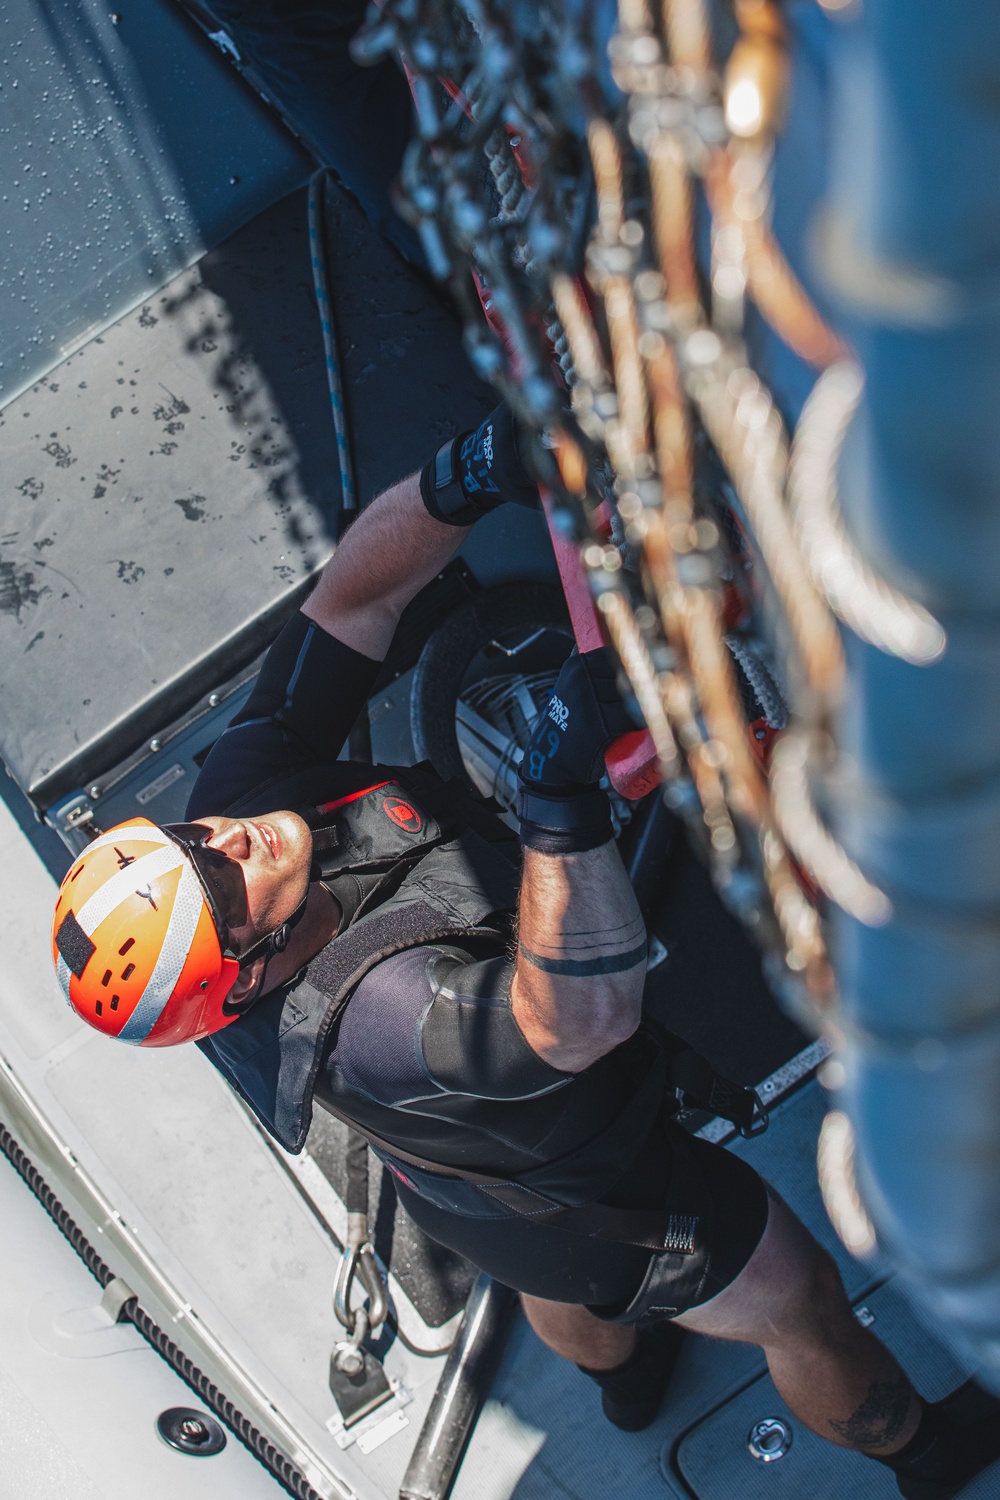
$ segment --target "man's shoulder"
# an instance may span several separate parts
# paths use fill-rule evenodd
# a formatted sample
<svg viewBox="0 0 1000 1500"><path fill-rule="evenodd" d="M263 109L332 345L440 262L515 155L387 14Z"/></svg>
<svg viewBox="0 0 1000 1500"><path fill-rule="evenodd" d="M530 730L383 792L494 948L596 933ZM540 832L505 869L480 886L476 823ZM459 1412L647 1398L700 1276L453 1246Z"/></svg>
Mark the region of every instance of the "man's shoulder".
<svg viewBox="0 0 1000 1500"><path fill-rule="evenodd" d="M252 816L287 808L294 810L306 805L318 807L365 789L378 780L386 780L385 775L366 763L349 761L318 762L292 771L283 770L258 778L251 784L227 789L225 794L213 796L213 786L195 787L187 809L190 818L212 814L234 817Z"/></svg>

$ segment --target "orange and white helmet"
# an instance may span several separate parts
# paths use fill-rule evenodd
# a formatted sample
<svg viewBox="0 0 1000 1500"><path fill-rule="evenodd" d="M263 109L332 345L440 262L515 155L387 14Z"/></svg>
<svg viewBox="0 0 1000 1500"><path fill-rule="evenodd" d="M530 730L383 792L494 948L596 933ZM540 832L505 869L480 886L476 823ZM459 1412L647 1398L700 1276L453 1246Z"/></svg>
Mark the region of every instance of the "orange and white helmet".
<svg viewBox="0 0 1000 1500"><path fill-rule="evenodd" d="M136 1045L163 1046L201 1038L229 1024L237 1016L223 1008L242 965L229 946L228 926L246 918L246 891L239 865L205 843L212 830L203 825L178 825L164 829L140 817L102 833L75 861L60 888L52 929L53 961L68 1004L88 1023L108 1035Z"/></svg>

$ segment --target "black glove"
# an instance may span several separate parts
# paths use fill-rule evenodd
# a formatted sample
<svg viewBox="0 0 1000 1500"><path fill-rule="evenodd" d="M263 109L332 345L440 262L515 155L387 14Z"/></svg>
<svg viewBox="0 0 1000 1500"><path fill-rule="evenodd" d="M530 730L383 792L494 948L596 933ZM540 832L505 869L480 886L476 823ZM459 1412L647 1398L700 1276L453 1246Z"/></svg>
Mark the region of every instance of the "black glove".
<svg viewBox="0 0 1000 1500"><path fill-rule="evenodd" d="M516 419L505 404L500 404L477 429L468 431L445 444L425 466L420 477L421 496L428 512L437 520L451 525L468 526L503 503L510 502L536 509L540 502L538 487L525 468L520 452Z"/></svg>
<svg viewBox="0 0 1000 1500"><path fill-rule="evenodd" d="M617 664L610 648L604 647L585 653L571 655L560 670L547 710L537 724L521 764L521 781L539 789L565 790L595 785L604 774L604 750L614 739L636 728L621 698L616 682Z"/></svg>
<svg viewBox="0 0 1000 1500"><path fill-rule="evenodd" d="M559 855L583 852L608 842L614 836L607 796L597 785L604 772L604 750L615 738L635 728L617 689L615 659L607 647L581 655L574 653L562 667L546 712L535 728L520 767L521 786L517 808L523 845L543 853Z"/></svg>

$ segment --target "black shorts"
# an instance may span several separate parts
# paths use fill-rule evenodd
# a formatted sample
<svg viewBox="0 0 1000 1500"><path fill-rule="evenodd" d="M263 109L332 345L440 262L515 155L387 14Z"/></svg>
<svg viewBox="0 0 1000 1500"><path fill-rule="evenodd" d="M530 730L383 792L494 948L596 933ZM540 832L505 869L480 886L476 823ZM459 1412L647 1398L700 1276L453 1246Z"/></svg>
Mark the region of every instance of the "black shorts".
<svg viewBox="0 0 1000 1500"><path fill-rule="evenodd" d="M731 1283L745 1267L761 1239L767 1222L768 1201L763 1179L740 1158L721 1147L695 1138L669 1119L658 1124L633 1163L601 1201L621 1208L671 1208L671 1182L684 1178L684 1212L690 1212L693 1194L699 1224L698 1271L680 1255L665 1258L678 1264L676 1293L660 1315L673 1316L709 1300ZM501 1283L532 1296L558 1302L588 1305L607 1319L623 1313L639 1292L654 1259L646 1249L594 1239L568 1230L518 1219L478 1219L454 1214L428 1202L397 1180L397 1192L407 1213L430 1238L460 1254Z"/></svg>

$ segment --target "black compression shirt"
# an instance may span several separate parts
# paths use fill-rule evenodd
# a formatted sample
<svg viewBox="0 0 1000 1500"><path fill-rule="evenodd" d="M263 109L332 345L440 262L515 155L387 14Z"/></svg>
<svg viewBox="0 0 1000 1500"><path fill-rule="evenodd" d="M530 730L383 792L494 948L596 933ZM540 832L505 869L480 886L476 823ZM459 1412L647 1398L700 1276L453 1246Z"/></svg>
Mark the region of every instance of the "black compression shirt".
<svg viewBox="0 0 1000 1500"><path fill-rule="evenodd" d="M463 1098L515 1099L534 1096L562 1086L568 1077L547 1066L526 1044L510 1012L508 992L512 966L499 956L485 960L462 950L424 947L380 962L357 989L343 1021L322 1088L346 1104L348 1094L380 1108L414 1107L448 1114ZM332 801L372 782L370 765L336 759L374 684L380 665L341 643L300 614L287 624L269 652L251 697L209 754L189 800L187 817L237 812L242 803L291 774L321 764ZM463 974L435 997L429 961L445 966L433 979Z"/></svg>
<svg viewBox="0 0 1000 1500"><path fill-rule="evenodd" d="M483 1171L519 1175L542 1162L568 1161L579 1148L601 1202L628 1208L662 1207L667 1200L676 1126L646 1125L611 1157L593 1144L613 1121L627 1121L645 1067L641 1039L637 1037L574 1077L548 1067L527 1045L509 1009L509 981L514 967L506 955L435 944L406 950L377 964L355 989L315 1085L316 1100L406 1152L443 1164L473 1166ZM377 677L378 665L341 644L299 615L286 627L268 655L251 699L210 753L189 801L188 817L267 807L268 787L298 773L315 774L331 801L371 784L372 767L335 759ZM635 1247L601 1242L512 1217L470 1185L422 1173L391 1156L405 1206L426 1231L509 1285L554 1300L621 1306L630 1300L644 1277L650 1254ZM767 1217L767 1198L759 1181L741 1162L716 1148L701 1146L709 1194L706 1211L717 1239L705 1295L711 1295L739 1273L758 1241ZM220 1035L231 1039L240 1022Z"/></svg>
<svg viewBox="0 0 1000 1500"><path fill-rule="evenodd" d="M250 698L209 753L189 799L187 816L221 815L263 790L268 783L321 763L328 769L331 800L371 783L370 766L336 760L376 681L381 665L344 645L299 613L288 622L269 650Z"/></svg>
<svg viewBox="0 0 1000 1500"><path fill-rule="evenodd" d="M317 1099L403 1149L445 1164L475 1163L484 1171L517 1172L566 1154L601 1133L626 1105L644 1068L645 1053L637 1040L607 1055L581 1075L567 1075L549 1066L529 1047L514 1018L508 995L513 966L504 955L436 945L407 950L376 965L355 989L316 1085ZM289 622L269 652L252 696L208 756L188 804L188 818L225 813L238 816L243 803L264 811L268 786L299 772L320 772L331 801L371 784L372 767L335 759L373 686L380 666L339 642L300 615Z"/></svg>

